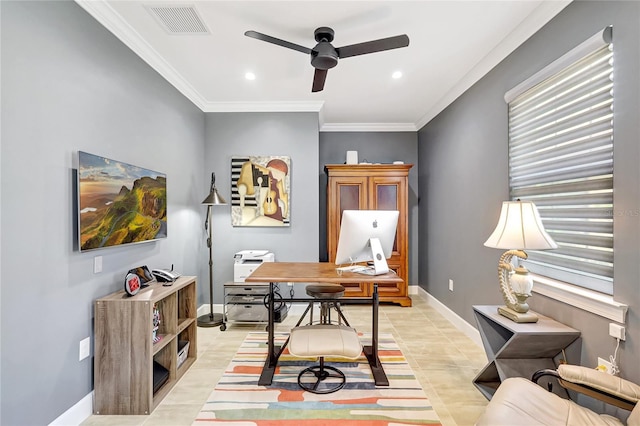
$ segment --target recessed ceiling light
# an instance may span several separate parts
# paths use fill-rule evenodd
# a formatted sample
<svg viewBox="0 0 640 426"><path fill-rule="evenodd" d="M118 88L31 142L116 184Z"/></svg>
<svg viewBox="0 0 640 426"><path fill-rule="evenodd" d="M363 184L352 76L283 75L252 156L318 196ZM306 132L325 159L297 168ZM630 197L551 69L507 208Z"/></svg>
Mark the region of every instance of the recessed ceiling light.
<svg viewBox="0 0 640 426"><path fill-rule="evenodd" d="M247 72L246 74L245 72L245 78L248 80L254 80L256 79L256 75L255 74L251 72Z"/></svg>
<svg viewBox="0 0 640 426"><path fill-rule="evenodd" d="M402 77L402 72L400 71L395 71L394 73L393 71L392 78L394 79L398 79Z"/></svg>

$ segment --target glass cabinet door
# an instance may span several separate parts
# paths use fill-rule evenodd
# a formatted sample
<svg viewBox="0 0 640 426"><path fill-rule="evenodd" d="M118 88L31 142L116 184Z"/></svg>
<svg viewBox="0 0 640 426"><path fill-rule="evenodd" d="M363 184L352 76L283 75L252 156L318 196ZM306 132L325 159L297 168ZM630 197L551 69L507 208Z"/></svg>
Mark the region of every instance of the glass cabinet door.
<svg viewBox="0 0 640 426"><path fill-rule="evenodd" d="M369 164L348 165L344 164L329 164L324 167L328 175L327 196L327 249L329 262L334 262L339 238L341 218L344 210L366 209L375 210L396 210L400 211L392 255L387 261L389 268L393 270L403 279L403 283L377 287L381 301L397 303L403 306L411 306L411 299L408 294L408 176L411 165ZM369 297L372 293L373 285L370 281L345 285L345 297Z"/></svg>
<svg viewBox="0 0 640 426"><path fill-rule="evenodd" d="M328 212L328 236L327 243L329 255L329 261L334 263L340 231L340 226L343 210L359 210L367 208L367 177L354 176L343 176L333 178L328 189L328 195L333 198L328 200L328 204L332 206L332 212ZM370 286L366 283L343 283L345 290L345 295L355 297L366 297L370 296Z"/></svg>
<svg viewBox="0 0 640 426"><path fill-rule="evenodd" d="M371 177L369 190L374 196L370 197L368 208L375 210L402 210L404 199L406 180L398 177ZM399 256L399 247L404 247L403 240L406 236L402 229L404 229L402 221L405 220L402 214L399 217L392 257Z"/></svg>
<svg viewBox="0 0 640 426"><path fill-rule="evenodd" d="M366 201L366 178L362 178L358 177L354 178L345 177L336 182L337 188L337 193L339 198L337 203L340 214L339 215L341 218L343 210L358 210L367 208Z"/></svg>
<svg viewBox="0 0 640 426"><path fill-rule="evenodd" d="M340 224L343 210L358 210L367 208L366 194L367 190L367 177L337 177L331 180L328 190L328 205L332 207L332 211L327 213L328 225L328 237L327 242L330 262L335 261L335 257L340 229Z"/></svg>

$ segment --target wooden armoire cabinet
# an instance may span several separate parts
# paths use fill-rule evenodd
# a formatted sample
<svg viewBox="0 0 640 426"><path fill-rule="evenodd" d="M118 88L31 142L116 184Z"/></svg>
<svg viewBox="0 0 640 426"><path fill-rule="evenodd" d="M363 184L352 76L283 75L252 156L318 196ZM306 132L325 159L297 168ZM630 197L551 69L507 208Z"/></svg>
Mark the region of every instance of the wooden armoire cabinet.
<svg viewBox="0 0 640 426"><path fill-rule="evenodd" d="M392 258L387 260L390 269L394 270L403 279L403 283L386 286L378 285L380 301L397 303L403 306L411 306L411 300L408 293L408 176L412 164L358 164L354 165L338 164L325 165L325 171L328 175L327 198L327 245L329 261L334 263L337 248L342 214L343 210L399 210L399 216ZM345 297L364 297L371 296L373 283L364 281L359 284L345 284Z"/></svg>

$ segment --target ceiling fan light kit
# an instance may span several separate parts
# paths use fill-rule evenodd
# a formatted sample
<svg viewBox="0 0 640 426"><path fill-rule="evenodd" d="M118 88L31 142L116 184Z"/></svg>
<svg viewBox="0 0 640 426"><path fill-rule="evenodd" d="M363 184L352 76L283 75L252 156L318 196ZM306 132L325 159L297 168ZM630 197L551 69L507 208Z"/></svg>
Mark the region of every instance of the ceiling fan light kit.
<svg viewBox="0 0 640 426"><path fill-rule="evenodd" d="M409 39L406 34L335 48L331 43L334 38L334 30L328 27L319 27L314 32L314 37L317 43L315 47L312 49L251 30L244 32L246 36L281 46L304 53L309 54L311 64L315 69L312 87L312 92L318 92L323 90L328 70L336 66L339 59L388 50L405 47L409 45Z"/></svg>

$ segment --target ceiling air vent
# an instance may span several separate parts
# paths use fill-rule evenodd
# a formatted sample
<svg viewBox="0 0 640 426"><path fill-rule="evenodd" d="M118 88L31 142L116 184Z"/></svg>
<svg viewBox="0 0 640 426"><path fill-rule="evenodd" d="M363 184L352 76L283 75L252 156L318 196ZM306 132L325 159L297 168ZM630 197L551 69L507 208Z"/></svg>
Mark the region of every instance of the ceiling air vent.
<svg viewBox="0 0 640 426"><path fill-rule="evenodd" d="M176 35L209 34L209 31L194 6L176 5L168 5L147 5L146 7L149 11L157 20L168 34Z"/></svg>

